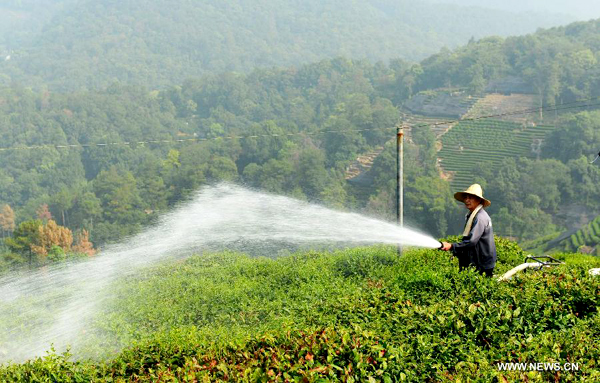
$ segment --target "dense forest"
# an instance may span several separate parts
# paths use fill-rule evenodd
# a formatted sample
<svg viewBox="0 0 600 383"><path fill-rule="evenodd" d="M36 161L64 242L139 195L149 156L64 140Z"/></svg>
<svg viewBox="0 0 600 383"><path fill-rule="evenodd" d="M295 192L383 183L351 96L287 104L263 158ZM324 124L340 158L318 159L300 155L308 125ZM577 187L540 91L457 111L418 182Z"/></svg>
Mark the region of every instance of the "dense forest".
<svg viewBox="0 0 600 383"><path fill-rule="evenodd" d="M37 211L44 205L60 224L76 230L86 228L97 246L134 232L203 184L223 180L236 181L277 193L287 193L300 198L323 201L339 207L354 203L346 192L343 167L359 153L374 145L382 145L389 137L383 129L351 134L318 134L327 131L393 127L398 118L397 110L388 99L377 96L372 79L390 74L386 67L340 59L312 65L296 70L259 70L246 77L229 74L205 77L162 92L150 92L143 89L114 87L101 92L68 95L37 93L21 89L5 89L2 98L2 136L6 146L114 143L186 138L211 139L221 137L278 134L283 136L227 140L214 140L175 145L115 145L67 149L48 148L2 151L2 201L15 209L17 223L38 217Z"/></svg>
<svg viewBox="0 0 600 383"><path fill-rule="evenodd" d="M102 89L116 82L153 88L169 86L203 74L227 71L248 72L257 67L299 65L339 56L376 61L399 57L409 60L420 60L446 46L453 48L471 39L491 35L513 35L533 32L537 28L558 25L565 22L565 17L546 14L524 14L436 4L413 0L373 0L358 2L339 0L292 2L267 0L226 2L161 0L152 2L132 1L47 0L40 2L26 1L5 1L0 9L0 85L15 83L54 90Z"/></svg>
<svg viewBox="0 0 600 383"><path fill-rule="evenodd" d="M289 69L257 70L246 76L231 74L206 76L160 92L137 88L113 86L105 91L62 95L15 88L2 90L0 127L5 148L47 145L43 148L0 150L3 167L0 171L0 200L14 211L15 235L26 242L33 231L50 219L76 233L85 229L94 245L102 246L136 232L202 185L229 180L275 193L286 194L335 207L358 209L383 218L394 217L395 163L394 128L400 117L393 100L406 97L396 83L412 76L412 66L398 62L393 66L338 59ZM562 205L577 205L598 212L600 170L586 161L600 141L597 112L581 112L562 116L558 128L547 139L541 160L507 158L495 172L483 163L473 164L473 179L482 184L494 203L490 209L498 232L528 241L564 229L552 217ZM461 229L460 209L451 197L450 183L440 179L436 165L435 136L427 126L414 130L406 150L406 220L437 237ZM369 172L370 184L366 191L346 182L343 171L357 155L382 144L386 147ZM28 262L32 256L30 249L12 245L7 248L11 261ZM156 139L172 141L183 138L191 141L153 144ZM74 143L74 148L54 147Z"/></svg>
<svg viewBox="0 0 600 383"><path fill-rule="evenodd" d="M599 90L600 73L598 63L600 20L594 20L589 22L577 22L564 27L560 27L543 30L531 35L503 39L494 37L486 38L476 42L472 42L454 51L444 50L422 61L414 70L418 74L410 90L420 90L444 87L467 87L473 92L483 92L491 82L516 76L525 82L519 90L540 95L544 104L567 103L600 95ZM501 90L510 92L510 88ZM494 90L493 86L487 90Z"/></svg>
<svg viewBox="0 0 600 383"><path fill-rule="evenodd" d="M100 90L61 93L27 88L14 84L0 91L0 132L2 139L0 181L1 225L6 238L4 264L27 263L74 248L89 254L90 240L98 248L137 232L202 185L223 181L236 182L274 193L285 194L343 209L353 209L384 218L393 218L395 166L393 135L403 104L417 94L441 88L454 89L476 95L517 79L521 91L536 93L544 106L596 98L600 73L597 40L600 21L590 21L511 38L488 37L451 51L446 49L416 64L395 58L387 64L340 58L294 67L256 69L247 74L224 72L192 78L161 90L117 83ZM569 110L553 116L554 131L547 135L539 159L507 156L499 167L483 162L472 163L472 180L481 183L494 203L490 209L498 233L523 241L553 237L573 227L564 210L583 209L596 216L600 210L597 185L600 178L599 168L586 163L600 144L598 117L593 105L582 110ZM425 125L411 131L406 160L406 219L413 225L438 237L461 229L460 209L453 200L450 183L439 176L436 135ZM346 182L345 170L358 155L383 146L384 150L366 176L368 186ZM54 231L67 229L67 239L51 241L35 233ZM108 10L125 5L110 3L93 7L94 18ZM40 5L78 9L61 2L47 2ZM44 35L52 42L51 29ZM130 3L131 10L141 10Z"/></svg>

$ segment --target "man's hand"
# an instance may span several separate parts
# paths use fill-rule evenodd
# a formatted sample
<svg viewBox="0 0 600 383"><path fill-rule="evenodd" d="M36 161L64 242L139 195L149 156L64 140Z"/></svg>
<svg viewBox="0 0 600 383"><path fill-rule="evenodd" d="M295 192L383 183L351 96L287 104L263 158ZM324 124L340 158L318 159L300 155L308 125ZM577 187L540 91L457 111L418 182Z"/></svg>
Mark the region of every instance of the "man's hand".
<svg viewBox="0 0 600 383"><path fill-rule="evenodd" d="M441 250L448 251L451 249L452 245L450 243L446 242L441 242L442 244Z"/></svg>

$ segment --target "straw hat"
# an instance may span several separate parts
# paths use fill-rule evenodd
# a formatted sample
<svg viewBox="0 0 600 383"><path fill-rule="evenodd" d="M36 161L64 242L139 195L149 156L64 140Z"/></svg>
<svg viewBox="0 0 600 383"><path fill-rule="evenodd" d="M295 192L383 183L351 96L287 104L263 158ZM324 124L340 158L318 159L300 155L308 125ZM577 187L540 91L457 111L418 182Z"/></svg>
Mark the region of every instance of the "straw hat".
<svg viewBox="0 0 600 383"><path fill-rule="evenodd" d="M483 197L483 193L482 188L479 184L472 184L466 191L462 192L458 192L454 194L454 198L460 202L464 202L464 200L467 195L471 195L476 196L480 198L484 201L483 204L484 207L487 207L491 205L491 201L488 200Z"/></svg>

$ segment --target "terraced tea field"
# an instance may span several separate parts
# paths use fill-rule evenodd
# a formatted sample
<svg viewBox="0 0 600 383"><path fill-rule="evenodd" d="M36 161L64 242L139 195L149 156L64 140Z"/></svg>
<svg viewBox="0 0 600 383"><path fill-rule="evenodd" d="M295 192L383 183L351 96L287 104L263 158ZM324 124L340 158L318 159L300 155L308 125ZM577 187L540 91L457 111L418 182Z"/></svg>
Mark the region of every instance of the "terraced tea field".
<svg viewBox="0 0 600 383"><path fill-rule="evenodd" d="M371 151L357 157L356 160L349 165L348 166L345 171L345 179L348 180L353 179L357 177L364 172L370 170L376 157L381 154L384 149L383 145L375 148Z"/></svg>
<svg viewBox="0 0 600 383"><path fill-rule="evenodd" d="M404 132L407 139L410 139L413 127L419 128L421 126L426 125L430 126L431 130L438 139L450 129L457 122L453 122L452 119L441 117L431 117L401 112L401 121L405 127Z"/></svg>
<svg viewBox="0 0 600 383"><path fill-rule="evenodd" d="M495 120L485 120L480 121L462 121L441 137L442 147L438 154L440 165L443 171L451 176L452 189L464 189L473 183L474 175L472 171L476 163L489 162L496 167L505 157L535 157L538 149L547 132L554 130L553 126L537 126L533 124L521 124L512 122Z"/></svg>
<svg viewBox="0 0 600 383"><path fill-rule="evenodd" d="M466 114L480 98L469 94L463 91L444 89L439 89L420 92L412 97L404 103L404 107L413 114L434 117L457 118Z"/></svg>
<svg viewBox="0 0 600 383"><path fill-rule="evenodd" d="M468 112L461 118L473 118L490 115L507 114L500 119L506 121L521 123L526 123L536 115L526 114L514 114L524 110L533 110L541 105L537 95L525 94L516 94L506 95L494 93L485 95L485 97L478 99Z"/></svg>
<svg viewBox="0 0 600 383"><path fill-rule="evenodd" d="M596 255L599 255L600 235L600 216L599 216L575 233L569 238L563 241L566 250L576 252L582 247L587 247L589 251L595 252Z"/></svg>

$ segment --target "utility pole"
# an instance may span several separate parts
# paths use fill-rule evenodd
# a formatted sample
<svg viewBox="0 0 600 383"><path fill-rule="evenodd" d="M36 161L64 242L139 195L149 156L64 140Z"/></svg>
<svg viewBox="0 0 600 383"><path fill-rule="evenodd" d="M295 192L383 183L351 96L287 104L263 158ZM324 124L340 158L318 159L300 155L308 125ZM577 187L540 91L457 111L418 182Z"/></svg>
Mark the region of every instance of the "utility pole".
<svg viewBox="0 0 600 383"><path fill-rule="evenodd" d="M397 179L396 196L397 218L397 222L403 229L403 138L404 134L402 125L397 128L397 156L396 160L397 164L397 174L396 181ZM402 255L402 247L400 243L398 246L398 256Z"/></svg>

